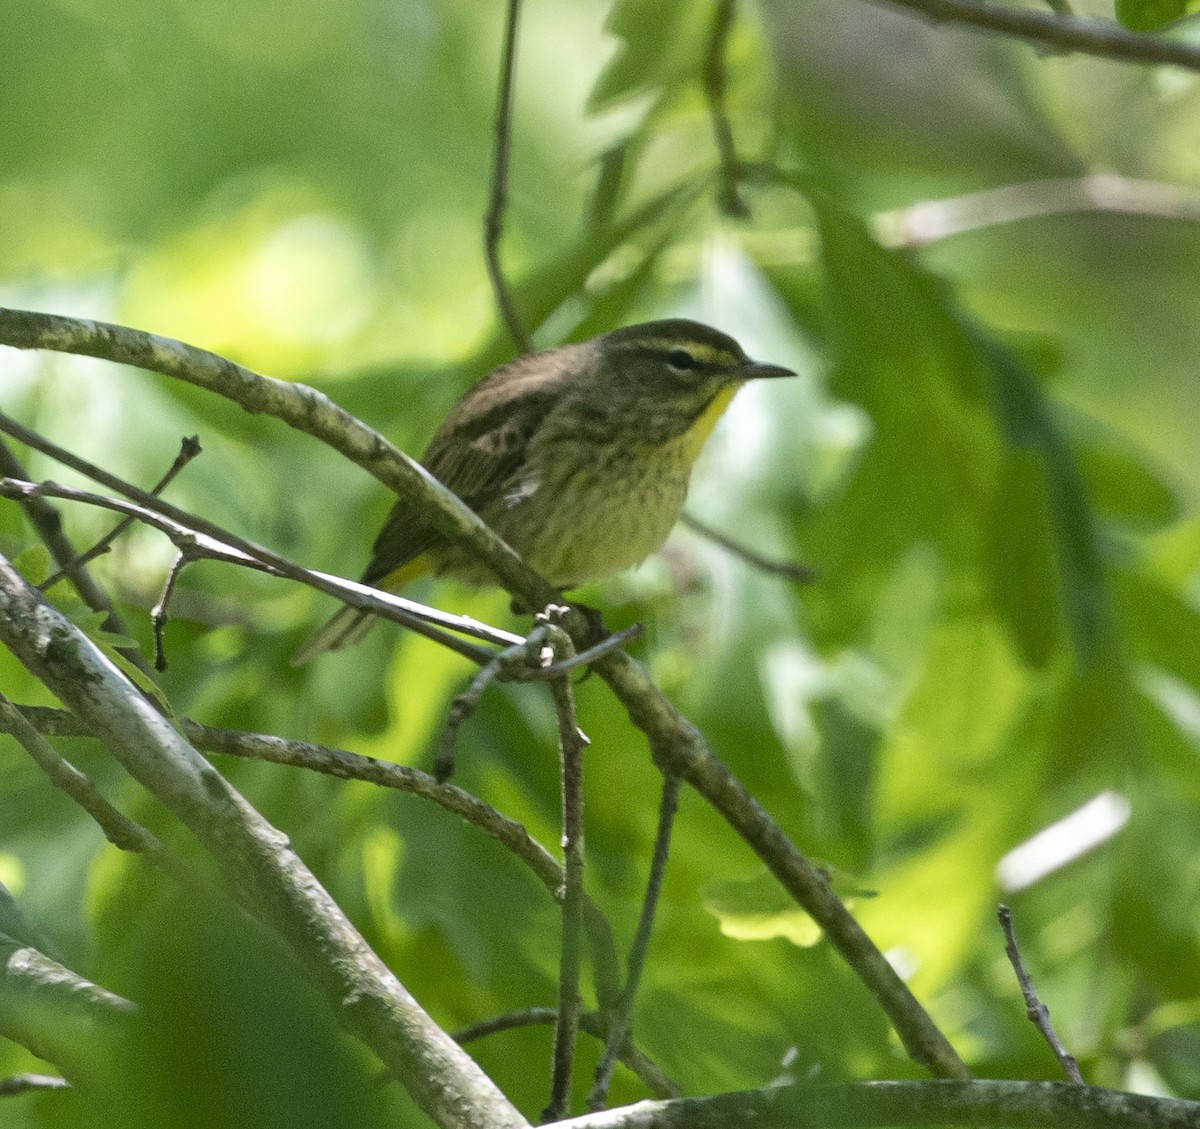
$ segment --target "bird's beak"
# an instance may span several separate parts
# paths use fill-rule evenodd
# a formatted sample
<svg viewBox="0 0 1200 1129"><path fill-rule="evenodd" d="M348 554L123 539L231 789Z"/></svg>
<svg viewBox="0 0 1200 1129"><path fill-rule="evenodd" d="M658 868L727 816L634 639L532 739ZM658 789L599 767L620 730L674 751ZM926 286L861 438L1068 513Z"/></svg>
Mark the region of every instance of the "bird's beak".
<svg viewBox="0 0 1200 1129"><path fill-rule="evenodd" d="M791 377L797 375L794 371L782 366L766 363L754 362L750 361L741 369L740 377L747 380L751 379Z"/></svg>

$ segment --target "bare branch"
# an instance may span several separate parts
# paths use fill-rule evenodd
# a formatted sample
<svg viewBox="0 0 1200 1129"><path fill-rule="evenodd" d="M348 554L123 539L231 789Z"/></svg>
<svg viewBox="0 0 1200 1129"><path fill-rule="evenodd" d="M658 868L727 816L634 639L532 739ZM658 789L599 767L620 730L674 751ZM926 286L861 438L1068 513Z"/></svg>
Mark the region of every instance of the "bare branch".
<svg viewBox="0 0 1200 1129"><path fill-rule="evenodd" d="M822 1129L874 1129L1002 1126L1013 1129L1193 1129L1200 1121L1200 1102L1165 1099L1061 1082L1029 1082L978 1080L969 1082L937 1081L884 1081L819 1085L787 1085L708 1097L649 1102L586 1115L558 1123L557 1129L766 1129L798 1129L818 1126Z"/></svg>
<svg viewBox="0 0 1200 1129"><path fill-rule="evenodd" d="M99 826L107 840L119 849L139 854L186 885L195 885L200 881L191 868L169 851L156 836L121 812L102 795L88 776L64 759L4 695L0 693L0 721L5 731L12 734L54 785L73 799Z"/></svg>
<svg viewBox="0 0 1200 1129"><path fill-rule="evenodd" d="M531 569L476 514L426 470L377 433L310 386L262 376L213 353L171 339L112 324L0 307L0 344L27 349L47 349L97 357L154 371L232 399L250 412L264 412L328 444L398 494L421 504L424 516L437 531L491 567L505 588L530 607L542 607L556 599L557 592ZM145 492L125 494L149 508L173 517L166 503L147 504Z"/></svg>
<svg viewBox="0 0 1200 1129"><path fill-rule="evenodd" d="M568 673L548 684L554 701L560 748L564 870L558 1012L555 1026L550 1099L542 1117L543 1122L557 1120L569 1112L576 1038L582 1006L579 991L583 902L584 834L583 805L583 753L590 742L578 727L572 684ZM537 616L552 650L546 657L548 666L556 653L568 662L574 652L572 640L557 624L570 609L552 604Z"/></svg>
<svg viewBox="0 0 1200 1129"><path fill-rule="evenodd" d="M728 537L685 511L680 518L682 524L763 572L799 583L814 583L818 577L814 569L802 564L769 558Z"/></svg>
<svg viewBox="0 0 1200 1129"><path fill-rule="evenodd" d="M109 551L111 544L134 523L135 519L132 515L125 517L89 549L79 555L73 562L38 585L40 591L45 592L95 558ZM202 452L198 436L183 438L180 450L171 466L149 492L157 497L162 492L187 464ZM11 475L10 477L29 477L25 475Z"/></svg>
<svg viewBox="0 0 1200 1129"><path fill-rule="evenodd" d="M520 14L520 0L508 0L505 34L502 52L495 124L495 150L489 202L484 221L484 248L488 274L501 316L518 350L527 354L531 349L531 344L516 309L510 289L499 260L499 248L507 201L515 62Z"/></svg>
<svg viewBox="0 0 1200 1129"><path fill-rule="evenodd" d="M109 596L77 559L75 548L63 532L61 519L55 509L43 498L29 497L22 500L22 504L32 525L47 547L60 570L70 566L73 585L80 597L93 611L106 613L103 629L119 635L128 636L128 629ZM29 478L24 466L14 455L6 442L0 439L0 474L19 479ZM148 676L152 676L151 668L139 650L133 646L122 648L120 653Z"/></svg>
<svg viewBox="0 0 1200 1129"><path fill-rule="evenodd" d="M524 1129L525 1120L475 1064L423 1010L355 930L336 904L279 833L151 706L89 640L27 584L6 559L0 558L0 641L71 710L93 727L112 755L198 838L214 859L245 909L291 948L316 986L323 992L348 1030L360 1037L406 1087L419 1106L444 1129L469 1129L484 1124L502 1129Z"/></svg>
<svg viewBox="0 0 1200 1129"><path fill-rule="evenodd" d="M1012 912L1008 906L1001 904L998 908L998 918L1006 939L1006 953L1019 983L1026 1005L1028 1016L1050 1047L1071 1082L1082 1085L1084 1081L1075 1058L1069 1053L1056 1034L1051 1023L1048 1007L1040 1002L1022 960L1016 938Z"/></svg>
<svg viewBox="0 0 1200 1129"><path fill-rule="evenodd" d="M1019 39L1041 47L1082 53L1119 61L1147 64L1167 64L1200 71L1200 47L1185 41L1132 32L1113 22L1058 14L996 0L874 0L888 7L897 7L920 14L934 21L961 24Z"/></svg>
<svg viewBox="0 0 1200 1129"><path fill-rule="evenodd" d="M453 1032L453 1036L461 1045L493 1034L524 1027L555 1024L558 1010L547 1007L533 1007L522 1011L506 1013ZM660 1098L681 1096L680 1088L655 1064L627 1041L620 1050L619 1060L641 1079L651 1093ZM607 1041L610 1025L600 1012L584 1012L580 1017L580 1029L595 1038Z"/></svg>
<svg viewBox="0 0 1200 1129"><path fill-rule="evenodd" d="M163 639L163 633L168 616L168 606L179 576L186 565L199 558L196 554L180 549L169 570L159 599L151 610L151 616L155 645L155 668L161 673L168 667Z"/></svg>
<svg viewBox="0 0 1200 1129"><path fill-rule="evenodd" d="M606 636L591 647L545 666L527 666L516 672L517 677L530 681L552 680L572 670L591 664L611 652L640 638L644 630L640 623L635 623L626 629Z"/></svg>
<svg viewBox="0 0 1200 1129"><path fill-rule="evenodd" d="M70 1087L70 1083L66 1079L59 1077L29 1073L23 1073L10 1076L0 1079L0 1097L14 1096L36 1091L64 1089Z"/></svg>
<svg viewBox="0 0 1200 1129"><path fill-rule="evenodd" d="M444 784L453 773L457 736L462 724L474 713L483 694L491 683L500 678L506 662L526 653L527 643L523 642L493 656L473 677L466 688L457 694L451 703L435 763L434 776L439 784Z"/></svg>
<svg viewBox="0 0 1200 1129"><path fill-rule="evenodd" d="M625 707L633 723L644 731L661 771L677 775L693 786L720 814L761 859L796 902L819 924L826 936L879 1002L911 1057L938 1077L969 1078L969 1071L895 970L858 924L824 878L710 748L701 733L654 686L646 670L620 650L597 662L594 667Z"/></svg>
<svg viewBox="0 0 1200 1129"><path fill-rule="evenodd" d="M634 1005L647 952L654 917L666 867L681 783L677 776L664 774L657 832L642 910L627 964L627 979L618 1008L612 1019L604 1054L596 1070L594 1084L587 1103L590 1110L604 1109L611 1081L614 1061L631 1035Z"/></svg>
<svg viewBox="0 0 1200 1129"><path fill-rule="evenodd" d="M734 22L736 11L736 0L717 0L710 40L704 66L704 88L719 157L719 181L718 204L723 214L740 219L750 218L749 207L739 191L740 172L735 143L726 105L726 50L729 34Z"/></svg>
<svg viewBox="0 0 1200 1129"><path fill-rule="evenodd" d="M126 1034L129 1020L137 1011L135 1004L96 985L27 943L0 932L0 1034L56 1066L72 1082L104 1081L111 1064L111 1047L104 1047L106 1040Z"/></svg>
<svg viewBox="0 0 1200 1129"><path fill-rule="evenodd" d="M303 768L341 779L359 780L409 793L431 801L482 830L524 863L557 901L563 898L563 869L554 857L518 822L507 817L462 788L448 783L438 783L434 776L409 767L329 747L267 735L207 726L185 718L181 723L184 734L195 747L210 755L226 755ZM614 1006L619 995L617 957L609 922L590 899L585 898L584 917L596 978L597 995L602 1007ZM66 711L44 707L15 706L36 730L52 736L97 737L96 731ZM0 714L0 729L7 729L5 717Z"/></svg>
<svg viewBox="0 0 1200 1129"><path fill-rule="evenodd" d="M495 643L510 644L523 638L466 617L453 615L362 584L304 568L268 550L200 518L145 494L97 468L97 476L111 483L118 490L149 501L154 508L51 483L34 483L0 478L0 496L19 498L33 495L67 499L127 514L165 534L187 559L211 559L290 579L334 596L354 606L392 620L451 649L478 663L487 663L493 653L437 630L437 625ZM12 423L0 414L0 431ZM72 456L59 450L68 466L73 464Z"/></svg>
<svg viewBox="0 0 1200 1129"><path fill-rule="evenodd" d="M992 226L1034 218L1093 212L1140 216L1195 223L1200 222L1200 193L1193 188L1121 176L1113 173L1094 173L1079 177L1027 181L948 198L917 202L873 217L872 228L883 245L909 249L920 248L946 238Z"/></svg>

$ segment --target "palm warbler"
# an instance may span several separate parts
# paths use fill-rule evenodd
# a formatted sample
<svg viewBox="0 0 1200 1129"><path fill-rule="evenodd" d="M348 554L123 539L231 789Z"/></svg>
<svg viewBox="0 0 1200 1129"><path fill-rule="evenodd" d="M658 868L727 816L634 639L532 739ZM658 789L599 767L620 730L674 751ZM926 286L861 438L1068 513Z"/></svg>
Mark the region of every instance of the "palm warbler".
<svg viewBox="0 0 1200 1129"><path fill-rule="evenodd" d="M694 463L708 435L738 389L750 378L794 376L790 369L751 361L733 338L700 323L676 318L631 326L584 341L521 357L493 371L465 393L435 434L421 462L551 583L563 589L634 566L660 547L680 514ZM495 583L489 570L438 535L413 504L403 498L395 504L375 542L362 582L393 591L428 572L477 584ZM371 622L366 613L344 607L296 653L297 666L323 651L355 643Z"/></svg>

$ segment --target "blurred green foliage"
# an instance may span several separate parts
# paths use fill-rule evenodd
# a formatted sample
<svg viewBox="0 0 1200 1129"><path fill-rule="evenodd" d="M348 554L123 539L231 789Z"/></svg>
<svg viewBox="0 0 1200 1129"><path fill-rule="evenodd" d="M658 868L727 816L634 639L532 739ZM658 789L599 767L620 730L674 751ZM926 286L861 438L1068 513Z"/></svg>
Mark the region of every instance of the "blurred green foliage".
<svg viewBox="0 0 1200 1129"><path fill-rule="evenodd" d="M1200 382L1199 86L1194 76L1057 56L835 0L742 4L728 45L729 113L742 156L801 171L798 181L753 181L749 224L717 214L714 143L701 80L713 5L699 0L528 1L522 27L505 263L539 345L671 313L703 318L802 377L743 392L709 445L691 493L695 513L762 550L807 561L820 581L798 591L682 531L640 571L580 593L616 626L646 622L641 654L664 687L803 848L844 872L857 915L980 1075L1055 1077L1056 1066L1028 1023L993 920L996 901L1009 900L1037 987L1091 1081L1196 1096L1200 1005ZM416 454L462 388L511 353L493 310L480 247L503 5L475 1L0 0L0 302L119 321L208 347L270 374L311 382ZM0 878L75 970L147 1002L155 1069L181 1084L144 1094L153 1124L207 1124L264 1076L280 1083L239 1124L295 1123L284 1082L327 1070L320 1124L422 1123L394 1087L352 1100L373 1067L280 962L216 917L198 924L137 861L120 857L8 740L0 746ZM685 794L637 1018L636 1042L690 1093L757 1086L780 1075L829 1079L915 1075L866 991L764 880L751 855L695 796ZM403 982L447 1028L554 1000L558 918L545 889L481 832L418 800L270 766L222 760L221 768L291 840ZM193 432L205 448L169 492L172 500L314 566L356 576L388 501L375 483L315 443L186 386L96 362L0 351L4 410L118 474L151 483ZM427 768L465 662L386 627L357 649L293 671L286 659L328 605L281 582L204 563L185 572L166 637L171 664L161 683L176 711L206 722L311 739ZM603 685L578 688L587 752L588 889L628 944L654 834L658 780L644 745ZM457 780L555 845L558 803L552 714L537 686L494 688L461 732ZM887 249L872 235L913 205L991 189L1026 203L1041 185L1100 172L1170 186L1176 217L1086 206L1011 222L1000 204L916 250ZM154 533L133 530L96 567L141 643L172 552ZM545 1103L550 1033L536 1029L494 1036L474 1047L484 1067L529 1115ZM60 743L108 794L184 852L191 844L89 741ZM515 623L503 595L438 584L412 594L496 623ZM5 1126L77 1124L86 1112L51 1094L6 1101ZM20 703L50 703L10 656L0 656L0 690ZM0 507L0 549L15 557L35 541L16 506ZM106 514L69 507L67 528L80 545L107 529ZM1116 10L1133 27L1160 23L1179 6L1125 2ZM0 1075L31 1067L27 1053L0 1043ZM74 482L71 474L29 453L31 474ZM618 1072L615 1100L644 1096L637 1080ZM580 1094L598 1050L583 1043ZM183 1014L195 1041L171 1044Z"/></svg>

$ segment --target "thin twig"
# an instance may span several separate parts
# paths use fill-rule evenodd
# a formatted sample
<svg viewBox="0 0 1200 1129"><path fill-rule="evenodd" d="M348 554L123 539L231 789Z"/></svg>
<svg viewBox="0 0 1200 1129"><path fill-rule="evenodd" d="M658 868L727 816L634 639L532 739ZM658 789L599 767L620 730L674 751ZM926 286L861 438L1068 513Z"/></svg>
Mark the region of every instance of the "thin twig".
<svg viewBox="0 0 1200 1129"><path fill-rule="evenodd" d="M318 390L295 381L284 381L260 375L219 355L172 339L115 324L0 307L0 343L22 349L48 349L79 355L93 356L159 373L225 397L252 413L264 412L334 448L399 495L417 503L435 531L485 563L509 592L521 598L527 607L540 607L556 599L557 592L531 568L454 493L434 478L429 471ZM143 498L127 495L144 504Z"/></svg>
<svg viewBox="0 0 1200 1129"><path fill-rule="evenodd" d="M587 1101L588 1108L593 1111L603 1109L606 1105L615 1060L631 1035L635 999L644 966L655 913L668 859L671 836L677 811L681 780L669 772L664 775L656 837L643 905L635 937L628 957L626 982L616 1014L612 1018L604 1054L596 1070L593 1087Z"/></svg>
<svg viewBox="0 0 1200 1129"><path fill-rule="evenodd" d="M533 1007L524 1010L502 1014L469 1026L451 1034L461 1045L501 1032L528 1027L554 1024L558 1010L547 1007ZM682 1091L654 1062L627 1042L621 1048L619 1060L641 1079L656 1098L679 1097ZM580 1017L580 1030L599 1040L606 1041L611 1027L605 1016L598 1012L583 1012Z"/></svg>
<svg viewBox="0 0 1200 1129"><path fill-rule="evenodd" d="M539 657L547 644L546 627L539 623L522 642L499 652L476 673L466 688L453 699L439 746L434 775L439 782L445 782L453 773L456 742L461 725L474 713L484 692L494 681L551 681L594 661L640 636L643 630L641 624L636 623L622 631L609 635L583 652L546 664Z"/></svg>
<svg viewBox="0 0 1200 1129"><path fill-rule="evenodd" d="M444 784L453 773L456 743L459 730L466 719L474 713L483 694L489 685L500 677L506 660L518 651L524 652L525 644L519 644L496 655L473 676L466 689L455 696L450 706L435 762L434 776L439 784Z"/></svg>
<svg viewBox="0 0 1200 1129"><path fill-rule="evenodd" d="M1200 48L1186 41L1132 32L1113 22L1074 16L1066 16L996 0L874 0L886 7L896 7L919 13L935 21L961 24L1023 40L1038 46L1078 52L1125 62L1148 64L1171 64L1191 70L1200 70Z"/></svg>
<svg viewBox="0 0 1200 1129"><path fill-rule="evenodd" d="M72 563L58 571L37 586L45 592L95 558L108 552L111 544L135 522L136 518L127 515L90 548L79 555ZM186 465L201 453L200 439L196 435L183 438L180 449L171 466L149 492L157 497L167 487Z"/></svg>
<svg viewBox="0 0 1200 1129"><path fill-rule="evenodd" d="M392 620L419 633L425 633L423 625L437 625L490 643L506 646L521 642L523 637L485 624L466 616L453 615L372 587L304 568L285 558L218 525L173 505L127 482L65 449L0 412L0 430L136 503L138 508L121 511L134 514L144 521L143 510L147 510L181 526L188 533L204 534L267 567L261 571L273 570L280 575L335 596L348 604ZM468 655L475 662L487 661L491 652ZM102 504L115 509L120 508L112 498ZM435 634L429 636L439 642L444 640Z"/></svg>
<svg viewBox="0 0 1200 1129"><path fill-rule="evenodd" d="M561 757L562 833L564 884L559 980L558 1012L554 1034L550 1099L542 1116L543 1123L558 1120L568 1114L577 1034L582 1007L579 991L583 897L584 835L583 812L583 754L589 742L577 725L573 690L569 674L549 683L555 706ZM569 659L573 652L573 642L556 622L568 609L550 605L538 617L544 622L553 651Z"/></svg>
<svg viewBox="0 0 1200 1129"><path fill-rule="evenodd" d="M31 1073L24 1073L10 1076L0 1079L0 1097L14 1096L36 1091L55 1090L70 1088L70 1084L65 1078Z"/></svg>
<svg viewBox="0 0 1200 1129"><path fill-rule="evenodd" d="M1200 222L1200 194L1194 188L1100 172L1077 177L1026 181L947 198L921 201L874 216L871 224L877 238L887 246L915 250L943 239L997 225L1044 217L1095 212L1149 217L1192 223Z"/></svg>
<svg viewBox="0 0 1200 1129"><path fill-rule="evenodd" d="M659 769L679 775L701 794L766 865L788 894L816 920L830 942L879 1002L912 1059L942 1078L969 1078L971 1072L878 947L870 939L820 873L709 746L701 732L655 687L648 672L625 652L616 649L593 666L623 704L632 722L645 733Z"/></svg>
<svg viewBox="0 0 1200 1129"><path fill-rule="evenodd" d="M163 633L168 616L168 606L179 576L186 565L199 558L196 552L180 549L167 574L161 596L151 610L151 618L155 647L155 667L160 673L168 669L163 638Z"/></svg>
<svg viewBox="0 0 1200 1129"><path fill-rule="evenodd" d="M612 651L640 638L643 632L642 623L634 623L630 627L606 636L594 645L565 659L554 662L547 666L526 666L518 673L521 679L531 681L551 680L563 674L596 661Z"/></svg>
<svg viewBox="0 0 1200 1129"><path fill-rule="evenodd" d="M818 579L815 570L805 565L766 557L721 533L687 512L681 515L680 522L706 539L711 541L760 570L773 575L777 575L798 583L813 583Z"/></svg>
<svg viewBox="0 0 1200 1129"><path fill-rule="evenodd" d="M518 350L527 354L531 349L531 343L517 312L510 289L499 260L499 247L507 203L513 92L515 81L515 63L521 0L509 0L501 63L495 122L495 149L489 202L484 221L484 248L488 274L501 316Z"/></svg>
<svg viewBox="0 0 1200 1129"><path fill-rule="evenodd" d="M62 757L34 727L8 698L0 693L0 716L4 729L16 739L55 786L68 795L97 823L107 840L119 849L142 855L148 861L189 886L194 885L199 879L186 864L172 853L149 831L123 814L102 795L88 776Z"/></svg>
<svg viewBox="0 0 1200 1129"><path fill-rule="evenodd" d="M726 51L729 35L736 15L736 0L717 0L710 40L704 66L704 88L719 158L720 180L718 203L723 214L740 219L750 218L749 208L739 190L739 165L734 138L726 104Z"/></svg>
<svg viewBox="0 0 1200 1129"><path fill-rule="evenodd" d="M204 725L186 718L180 722L184 735L197 748L209 755L226 755L301 768L344 780L358 780L411 794L430 801L479 828L518 858L559 902L563 895L563 871L561 865L519 822L510 819L469 792L451 783L439 784L433 775L410 767L330 747L278 737ZM614 1007L620 992L616 952L609 923L592 901L585 897L584 920L591 950L598 999L602 1007ZM96 737L97 733L72 713L54 708L17 705L17 709L36 730L49 736ZM8 729L0 716L0 731Z"/></svg>
<svg viewBox="0 0 1200 1129"><path fill-rule="evenodd" d="M31 497L22 500L22 505L33 527L45 544L56 564L62 569L76 561L76 550L63 531L61 519L56 509L43 498ZM96 581L86 568L75 566L72 572L72 583L83 602L94 611L105 613L104 629L114 634L128 636L128 629L107 593ZM19 479L28 479L29 474L4 440L0 438L0 474ZM152 670L137 646L119 648L120 653L146 675L152 677Z"/></svg>
<svg viewBox="0 0 1200 1129"><path fill-rule="evenodd" d="M435 625L492 642L510 645L523 637L425 606L378 589L302 567L209 522L160 501L100 471L118 492L149 500L153 508L52 483L34 483L0 478L0 496L17 498L38 495L68 499L130 515L165 534L179 549L189 549L192 554L291 579L336 597L352 605L402 624L479 664L488 662L494 653L447 634ZM0 414L0 431L10 423ZM71 457L64 451L64 461L71 465ZM177 515L190 525L181 524L173 515Z"/></svg>
<svg viewBox="0 0 1200 1129"><path fill-rule="evenodd" d="M1028 1016L1052 1050L1070 1081L1081 1085L1085 1084L1075 1057L1069 1053L1056 1034L1051 1023L1048 1007L1039 1000L1022 960L1016 938L1012 912L1008 905L1000 904L997 913L1006 940L1005 951L1019 983L1025 1002Z"/></svg>

